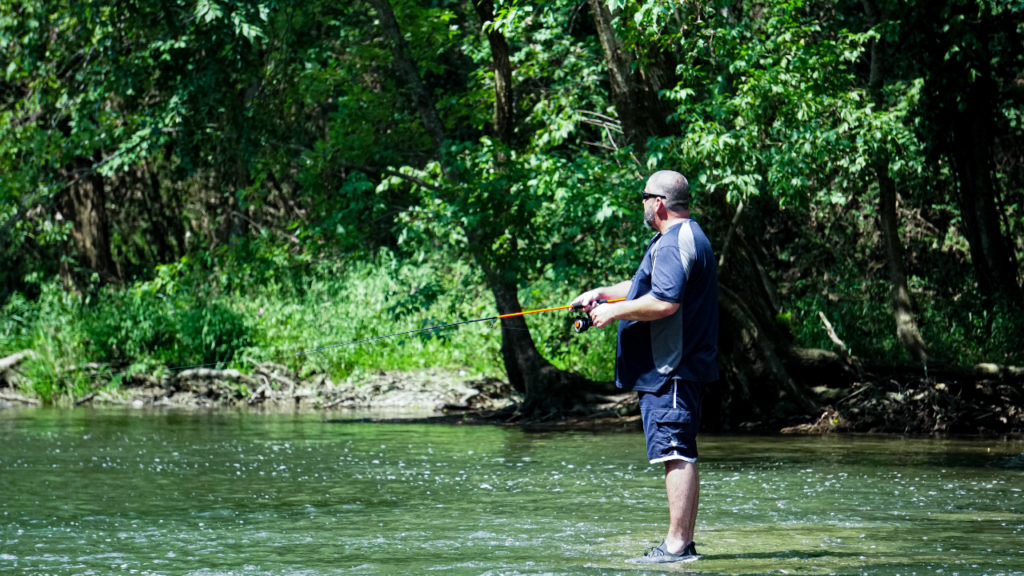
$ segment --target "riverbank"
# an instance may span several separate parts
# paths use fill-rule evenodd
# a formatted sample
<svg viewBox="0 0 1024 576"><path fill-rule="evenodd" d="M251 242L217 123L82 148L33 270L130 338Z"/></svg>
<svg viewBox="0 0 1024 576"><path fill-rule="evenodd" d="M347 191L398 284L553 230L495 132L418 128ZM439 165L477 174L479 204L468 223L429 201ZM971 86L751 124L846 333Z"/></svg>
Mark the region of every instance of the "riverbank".
<svg viewBox="0 0 1024 576"><path fill-rule="evenodd" d="M284 365L267 362L253 364L253 372L246 373L233 369L193 369L159 375L140 373L126 375L118 382L108 376L110 370L100 365L85 367L93 381L90 392L55 404L76 407L88 405L123 405L139 408L247 408L257 410L297 409L301 410L336 409L435 412L440 414L448 411L492 411L508 407L521 400L504 381L478 375L472 376L465 371L432 370L380 372L334 382L328 374L316 374L303 377ZM16 371L17 362L9 362L8 370L0 370L0 407L15 405L40 405L44 403ZM22 353L26 359L31 353Z"/></svg>
<svg viewBox="0 0 1024 576"><path fill-rule="evenodd" d="M252 362L248 373L233 369L195 369L159 374L137 373L112 377L108 366L90 365L76 369L92 380L86 394L49 403L67 407L102 405L196 410L230 408L258 411L307 410L360 410L387 414L386 422L408 417L420 422L447 423L506 424L541 430L640 428L641 424L635 396L628 393L606 397L586 411L547 422L520 419L516 409L523 399L506 381L465 370L430 369L407 371L381 371L335 381L326 373L301 375L281 364ZM927 374L913 368L863 368L844 376L819 375L817 387L805 382L816 400L815 410L787 420L730 423L721 417L728 409L708 401L704 408L704 431L800 434L821 434L849 432L924 435L966 434L970 435L1019 434L1024 430L1024 379L1020 369L981 365L968 369L936 369ZM31 392L36 389L18 370L19 365L33 356L31 350L0 359L0 407L45 404L44 400ZM725 380L715 386L730 386Z"/></svg>

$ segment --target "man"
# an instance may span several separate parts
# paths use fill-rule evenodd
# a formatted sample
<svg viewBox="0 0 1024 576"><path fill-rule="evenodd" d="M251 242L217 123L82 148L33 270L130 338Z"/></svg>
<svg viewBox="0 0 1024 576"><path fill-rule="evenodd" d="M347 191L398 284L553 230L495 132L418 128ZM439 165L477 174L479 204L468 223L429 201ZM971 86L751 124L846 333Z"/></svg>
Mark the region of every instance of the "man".
<svg viewBox="0 0 1024 576"><path fill-rule="evenodd" d="M718 293L716 262L710 244L698 224L689 218L689 191L687 179L675 171L658 171L649 178L642 194L645 224L659 232L648 245L641 264L632 280L585 292L573 301L584 305L597 329L619 320L616 362L616 385L625 390L637 390L650 463L663 462L670 515L669 531L663 542L639 558L626 560L633 563L687 562L699 559L693 540L699 490L696 437L699 426L704 384L718 379L717 365ZM622 302L600 304L596 301L624 298Z"/></svg>

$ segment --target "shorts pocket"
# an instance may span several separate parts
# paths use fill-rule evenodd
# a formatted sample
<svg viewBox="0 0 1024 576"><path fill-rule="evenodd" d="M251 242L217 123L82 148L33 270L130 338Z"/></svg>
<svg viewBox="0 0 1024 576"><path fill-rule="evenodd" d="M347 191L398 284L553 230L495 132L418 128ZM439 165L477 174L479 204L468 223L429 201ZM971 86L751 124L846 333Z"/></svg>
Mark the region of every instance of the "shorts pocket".
<svg viewBox="0 0 1024 576"><path fill-rule="evenodd" d="M691 413L684 409L676 408L652 411L651 418L655 426L654 437L655 435L654 449L651 453L653 459L662 457L670 454L677 453L692 443L691 422Z"/></svg>
<svg viewBox="0 0 1024 576"><path fill-rule="evenodd" d="M682 428L684 425L688 425L691 421L691 415L688 410L677 408L672 409L658 410L653 411L653 419L657 426L676 427Z"/></svg>

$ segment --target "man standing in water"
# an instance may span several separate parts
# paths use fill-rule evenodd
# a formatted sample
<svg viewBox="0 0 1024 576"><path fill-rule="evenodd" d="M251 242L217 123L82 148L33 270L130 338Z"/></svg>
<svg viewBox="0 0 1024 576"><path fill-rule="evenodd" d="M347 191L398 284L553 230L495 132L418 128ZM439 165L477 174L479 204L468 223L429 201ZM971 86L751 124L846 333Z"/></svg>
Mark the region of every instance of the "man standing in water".
<svg viewBox="0 0 1024 576"><path fill-rule="evenodd" d="M670 518L668 533L663 542L640 557L626 561L633 563L689 562L699 559L693 540L699 493L696 435L699 427L704 384L717 380L718 287L716 262L710 243L697 223L689 218L689 191L687 179L675 171L658 171L649 178L642 194L645 224L658 232L648 245L640 266L631 280L585 292L572 301L584 305L597 329L619 320L615 375L618 388L637 391L650 463L664 463ZM599 300L624 298L623 302L599 304Z"/></svg>

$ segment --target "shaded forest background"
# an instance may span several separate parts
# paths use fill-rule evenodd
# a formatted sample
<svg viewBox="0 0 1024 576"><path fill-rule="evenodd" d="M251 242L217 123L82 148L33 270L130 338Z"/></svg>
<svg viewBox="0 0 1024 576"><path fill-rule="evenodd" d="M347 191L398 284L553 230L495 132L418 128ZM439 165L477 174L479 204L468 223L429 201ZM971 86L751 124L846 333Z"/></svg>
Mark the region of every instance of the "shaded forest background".
<svg viewBox="0 0 1024 576"><path fill-rule="evenodd" d="M581 290L631 277L651 232L643 228L639 192L647 175L658 169L678 169L691 181L693 215L707 232L720 259L723 383L713 395L724 425L808 417L821 409L814 385L866 380L865 372L944 370L990 362L996 373L1024 361L1024 267L1024 4L1018 0L705 2L382 0L343 2L1 1L0 25L0 357L28 347L40 354L25 367L25 386L49 402L81 396L96 384L81 368L95 362L111 369L110 387L132 374L198 364L246 369L251 360L277 359L301 373L327 372L338 378L386 368L457 367L505 378L525 396L523 411L543 417L570 411L592 395L610 392L615 334L609 330L572 335L567 317L556 315L481 325L295 357L295 351L437 323L565 303Z"/></svg>

